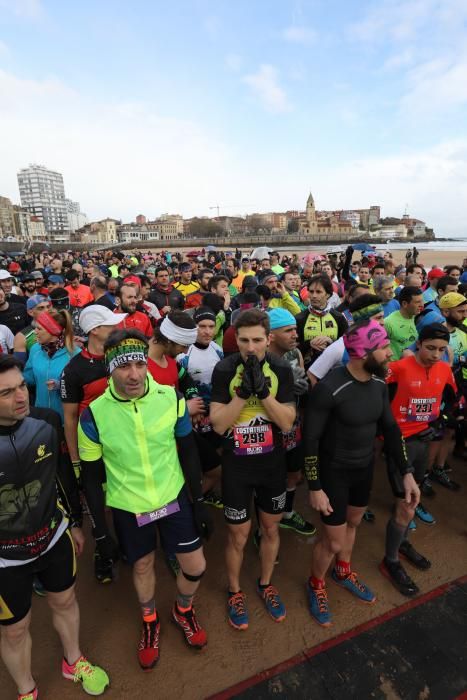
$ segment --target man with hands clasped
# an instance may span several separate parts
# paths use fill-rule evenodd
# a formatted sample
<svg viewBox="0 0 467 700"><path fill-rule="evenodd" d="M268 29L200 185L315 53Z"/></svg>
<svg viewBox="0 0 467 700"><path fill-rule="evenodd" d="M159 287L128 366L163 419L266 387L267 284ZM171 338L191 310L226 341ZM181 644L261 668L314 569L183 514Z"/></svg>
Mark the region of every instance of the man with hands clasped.
<svg viewBox="0 0 467 700"><path fill-rule="evenodd" d="M293 374L290 366L279 358L267 353L270 340L270 320L265 312L255 309L240 313L234 324L239 353L235 353L217 363L213 371L210 416L213 429L223 438L222 473L222 488L225 517L228 529L226 550L225 554L229 588L228 593L228 613L230 625L239 630L247 629L249 621L245 595L241 589L240 578L244 550L251 528L251 508L254 493L258 511L262 536L260 547L261 572L257 582L257 591L273 621L280 622L286 617L286 611L277 589L270 583L279 546L279 527L286 500L287 476L282 434L291 431L296 415Z"/></svg>

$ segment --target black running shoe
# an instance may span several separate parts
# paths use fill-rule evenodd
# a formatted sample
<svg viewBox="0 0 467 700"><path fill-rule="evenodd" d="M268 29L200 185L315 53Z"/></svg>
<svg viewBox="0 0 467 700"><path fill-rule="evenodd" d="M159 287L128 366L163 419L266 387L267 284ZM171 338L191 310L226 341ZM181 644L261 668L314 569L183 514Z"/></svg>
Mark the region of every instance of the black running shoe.
<svg viewBox="0 0 467 700"><path fill-rule="evenodd" d="M388 562L385 557L379 566L380 571L394 586L401 594L407 597L412 597L419 593L419 589L413 580L409 576L405 570L399 562Z"/></svg>
<svg viewBox="0 0 467 700"><path fill-rule="evenodd" d="M433 498L436 494L435 490L434 490L430 480L428 477L425 477L421 483L420 486L421 493L422 493L424 497Z"/></svg>
<svg viewBox="0 0 467 700"><path fill-rule="evenodd" d="M402 543L399 549L399 554L401 555L413 565L417 568L421 570L428 570L431 566L431 562L426 558L418 552L414 548L409 541L405 540Z"/></svg>
<svg viewBox="0 0 467 700"><path fill-rule="evenodd" d="M110 559L103 559L96 549L94 556L94 569L95 577L98 582L102 584L106 584L112 582L114 578L114 572L113 561Z"/></svg>
<svg viewBox="0 0 467 700"><path fill-rule="evenodd" d="M452 491L459 491L461 487L460 484L452 480L446 471L443 467L434 467L430 475L430 479L434 479L438 483Z"/></svg>
<svg viewBox="0 0 467 700"><path fill-rule="evenodd" d="M370 509L366 509L363 515L363 520L364 520L369 523L374 523L375 521L375 514Z"/></svg>

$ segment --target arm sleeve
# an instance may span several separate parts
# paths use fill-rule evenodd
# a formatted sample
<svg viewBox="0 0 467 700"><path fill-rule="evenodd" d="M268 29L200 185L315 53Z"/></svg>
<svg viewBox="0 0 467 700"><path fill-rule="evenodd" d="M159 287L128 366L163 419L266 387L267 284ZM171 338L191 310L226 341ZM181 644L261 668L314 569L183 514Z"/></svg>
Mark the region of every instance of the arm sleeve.
<svg viewBox="0 0 467 700"><path fill-rule="evenodd" d="M348 327L348 324L346 319L344 315L339 312L335 312L335 316L338 328L338 336L340 337L344 334Z"/></svg>
<svg viewBox="0 0 467 700"><path fill-rule="evenodd" d="M380 430L383 435L385 448L392 457L398 468L401 475L409 473L413 473L413 469L408 462L405 443L399 427L392 413L389 401L389 395L387 387L384 385L383 409L379 422L379 426Z"/></svg>
<svg viewBox="0 0 467 700"><path fill-rule="evenodd" d="M291 295L287 291L282 298L282 304L283 308L287 310L296 316L301 312L301 310L297 303L293 299Z"/></svg>
<svg viewBox="0 0 467 700"><path fill-rule="evenodd" d="M219 369L219 365L215 365L212 376L212 385L211 402L225 404L229 404L232 398L229 391L229 383L228 378L223 371Z"/></svg>
<svg viewBox="0 0 467 700"><path fill-rule="evenodd" d="M185 366L177 360L179 387L181 392L185 398L185 399L189 400L198 396L199 394L198 388L189 374Z"/></svg>
<svg viewBox="0 0 467 700"><path fill-rule="evenodd" d="M308 482L308 486L310 490L318 491L322 488L319 476L319 444L334 405L333 398L328 389L323 383L319 383L311 392L308 398L305 411L304 430L304 462L305 476Z"/></svg>
<svg viewBox="0 0 467 700"><path fill-rule="evenodd" d="M447 426L451 428L456 427L457 422L453 414L455 408L457 403L457 397L455 384L451 383L450 379L445 385L442 396L442 404L441 415L446 422ZM452 382L454 382L453 377Z"/></svg>
<svg viewBox="0 0 467 700"><path fill-rule="evenodd" d="M308 372L314 375L319 380L326 376L330 370L342 363L342 358L344 353L344 349L340 342L336 341L327 347L315 361L311 365L308 369Z"/></svg>
<svg viewBox="0 0 467 700"><path fill-rule="evenodd" d="M280 403L290 403L295 404L294 381L293 373L290 366L282 367L279 375L279 387L275 398Z"/></svg>
<svg viewBox="0 0 467 700"><path fill-rule="evenodd" d="M105 516L105 497L102 485L106 481L105 466L102 457L102 446L99 441L99 434L91 411L88 407L81 415L78 430L78 446L81 464L81 476L86 499L93 527L93 533L96 538L109 534Z"/></svg>
<svg viewBox="0 0 467 700"><path fill-rule="evenodd" d="M33 353L34 345L30 353L27 361L23 371L23 375L26 382L28 386L34 386L36 382L32 363L34 352Z"/></svg>
<svg viewBox="0 0 467 700"><path fill-rule="evenodd" d="M187 408L186 403L182 396L177 391L178 405L178 416L175 428L175 434L178 450L178 454L182 470L193 501L202 500L202 473L198 450L195 441Z"/></svg>

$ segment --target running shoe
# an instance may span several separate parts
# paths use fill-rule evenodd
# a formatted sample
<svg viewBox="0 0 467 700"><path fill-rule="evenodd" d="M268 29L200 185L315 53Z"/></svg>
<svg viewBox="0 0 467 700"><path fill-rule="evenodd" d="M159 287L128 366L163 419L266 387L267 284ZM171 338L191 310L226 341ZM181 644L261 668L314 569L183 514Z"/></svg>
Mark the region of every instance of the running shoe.
<svg viewBox="0 0 467 700"><path fill-rule="evenodd" d="M415 515L423 522L427 524L432 525L436 523L436 521L432 514L428 512L421 502L416 506Z"/></svg>
<svg viewBox="0 0 467 700"><path fill-rule="evenodd" d="M243 630L247 630L249 622L248 617L248 612L246 606L246 596L241 590L239 592L229 595L228 602L228 616L230 624L236 629Z"/></svg>
<svg viewBox="0 0 467 700"><path fill-rule="evenodd" d="M211 506L219 509L223 509L224 505L222 499L215 491L211 490L203 495L204 503Z"/></svg>
<svg viewBox="0 0 467 700"><path fill-rule="evenodd" d="M431 562L426 558L418 552L414 548L409 541L406 540L402 542L399 548L399 554L401 555L417 568L421 570L428 570L431 566Z"/></svg>
<svg viewBox="0 0 467 700"><path fill-rule="evenodd" d="M261 533L258 527L254 532L253 537L253 542L259 553L260 549L261 539ZM279 562L279 554L278 554L274 563L276 566Z"/></svg>
<svg viewBox="0 0 467 700"><path fill-rule="evenodd" d="M385 557L379 566L380 571L395 587L401 594L407 597L412 597L419 593L419 588L407 573L399 561L395 562L389 562Z"/></svg>
<svg viewBox="0 0 467 700"><path fill-rule="evenodd" d="M296 511L292 511L292 515L289 517L283 517L280 522L280 526L281 528L293 530L299 534L311 536L315 535L317 531L315 526L310 522L306 521L301 514Z"/></svg>
<svg viewBox="0 0 467 700"><path fill-rule="evenodd" d="M329 606L326 588L318 589L314 589L308 579L307 584L307 589L309 608L310 614L319 625L323 627L329 627L332 623L332 617L329 608Z"/></svg>
<svg viewBox="0 0 467 700"><path fill-rule="evenodd" d="M409 531L414 531L417 529L417 525L414 519L412 519L409 524L408 529L409 527Z"/></svg>
<svg viewBox="0 0 467 700"><path fill-rule="evenodd" d="M434 490L430 480L427 475L425 477L421 483L420 488L422 495L426 497L433 498L436 494L435 490Z"/></svg>
<svg viewBox="0 0 467 700"><path fill-rule="evenodd" d="M34 689L27 693L23 694L18 694L17 699L18 700L38 700L38 692L37 685Z"/></svg>
<svg viewBox="0 0 467 700"><path fill-rule="evenodd" d="M159 659L160 652L159 651L160 623L158 617L156 620L147 622L148 621L143 621L141 635L137 651L138 660L140 665L143 670L148 671L152 669Z"/></svg>
<svg viewBox="0 0 467 700"><path fill-rule="evenodd" d="M182 630L186 643L191 647L200 649L207 645L207 636L205 630L201 627L196 618L195 611L193 607L185 612L180 612L175 602L172 612L172 619L175 625Z"/></svg>
<svg viewBox="0 0 467 700"><path fill-rule="evenodd" d="M37 595L41 597L45 597L47 595L47 591L45 589L43 585L37 576L34 576L33 581L33 590L36 594Z"/></svg>
<svg viewBox="0 0 467 700"><path fill-rule="evenodd" d="M110 559L104 559L99 553L97 548L94 553L94 572L96 580L100 583L103 584L111 583L114 578L114 574L113 561Z"/></svg>
<svg viewBox="0 0 467 700"><path fill-rule="evenodd" d="M69 665L64 658L62 662L62 674L64 678L74 681L76 683L81 683L84 690L87 694L97 696L103 694L105 690L110 684L109 678L106 672L101 667L92 665L83 655L73 665Z"/></svg>
<svg viewBox="0 0 467 700"><path fill-rule="evenodd" d="M461 487L460 484L452 480L447 473L444 468L440 467L433 467L430 478L435 480L438 483L452 491L459 491Z"/></svg>
<svg viewBox="0 0 467 700"><path fill-rule="evenodd" d="M363 583L359 581L356 572L352 572L344 578L339 578L334 568L331 575L334 582L354 595L363 602L370 605L376 601L376 597L370 589Z"/></svg>
<svg viewBox="0 0 467 700"><path fill-rule="evenodd" d="M375 521L375 515L370 509L366 509L363 516L363 520L364 520L369 523L374 523Z"/></svg>
<svg viewBox="0 0 467 700"><path fill-rule="evenodd" d="M264 588L260 587L259 579L257 582L257 593L262 599L269 614L275 622L280 622L284 620L286 616L286 610L284 605L276 588L271 584Z"/></svg>

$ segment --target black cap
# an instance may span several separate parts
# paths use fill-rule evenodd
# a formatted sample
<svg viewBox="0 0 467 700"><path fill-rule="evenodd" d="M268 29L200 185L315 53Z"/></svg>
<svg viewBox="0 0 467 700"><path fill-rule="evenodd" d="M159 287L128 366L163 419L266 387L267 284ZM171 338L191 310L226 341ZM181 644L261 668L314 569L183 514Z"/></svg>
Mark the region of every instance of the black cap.
<svg viewBox="0 0 467 700"><path fill-rule="evenodd" d="M419 334L418 339L419 342L422 342L426 340L433 340L438 339L443 340L449 343L450 338L450 334L447 328L441 323L433 323L427 325L422 328Z"/></svg>

